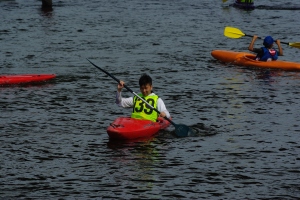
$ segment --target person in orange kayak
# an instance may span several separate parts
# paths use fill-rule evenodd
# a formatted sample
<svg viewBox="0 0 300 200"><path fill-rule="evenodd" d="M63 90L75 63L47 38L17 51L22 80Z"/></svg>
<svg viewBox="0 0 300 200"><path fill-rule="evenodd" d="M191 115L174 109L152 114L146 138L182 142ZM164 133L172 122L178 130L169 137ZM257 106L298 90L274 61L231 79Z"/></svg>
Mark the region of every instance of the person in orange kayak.
<svg viewBox="0 0 300 200"><path fill-rule="evenodd" d="M158 97L155 93L152 92L153 87L152 84L152 79L149 75L145 74L144 74L139 78L139 83L141 94L139 94L139 96L146 100L146 101L160 112L160 116L155 110L152 109L136 96L127 98L122 98L121 92L124 87L125 82L121 81L120 82L117 87L116 104L121 107L127 108L129 107L133 107L133 110L131 116L133 118L140 119L144 119L154 121L156 121L158 117L165 117L170 118L170 115L162 99Z"/></svg>
<svg viewBox="0 0 300 200"><path fill-rule="evenodd" d="M270 36L265 37L263 43L264 47L258 48L253 48L255 42L258 37L257 35L254 35L250 44L247 50L257 53L256 60L263 61L268 61L277 60L278 58L278 56L283 56L283 51L281 47L280 40L273 41L275 40ZM276 50L272 48L275 41L276 45L277 43L278 49L279 51Z"/></svg>

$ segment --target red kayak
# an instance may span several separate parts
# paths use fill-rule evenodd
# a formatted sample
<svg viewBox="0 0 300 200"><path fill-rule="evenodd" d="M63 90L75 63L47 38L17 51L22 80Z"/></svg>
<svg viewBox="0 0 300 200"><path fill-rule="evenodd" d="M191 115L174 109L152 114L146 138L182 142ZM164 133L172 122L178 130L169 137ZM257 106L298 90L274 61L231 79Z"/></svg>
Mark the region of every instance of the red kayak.
<svg viewBox="0 0 300 200"><path fill-rule="evenodd" d="M112 139L127 140L131 140L133 139L150 137L157 133L160 130L167 128L170 124L171 123L163 118L158 118L158 122L153 122L149 120L133 119L135 118L127 117L119 117L112 123L110 125L107 129L108 136Z"/></svg>
<svg viewBox="0 0 300 200"><path fill-rule="evenodd" d="M54 78L57 76L54 74L22 74L18 75L0 75L0 85L8 85L19 84L32 83L46 81Z"/></svg>

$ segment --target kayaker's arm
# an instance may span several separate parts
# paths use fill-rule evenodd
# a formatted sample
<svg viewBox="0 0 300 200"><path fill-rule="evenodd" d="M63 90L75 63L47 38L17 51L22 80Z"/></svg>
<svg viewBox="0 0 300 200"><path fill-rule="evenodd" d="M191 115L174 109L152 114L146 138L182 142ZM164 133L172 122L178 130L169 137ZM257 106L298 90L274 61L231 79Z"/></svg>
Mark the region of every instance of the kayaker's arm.
<svg viewBox="0 0 300 200"><path fill-rule="evenodd" d="M278 50L279 50L278 54L279 56L283 56L283 51L281 45L280 40L276 40L276 44L278 45Z"/></svg>
<svg viewBox="0 0 300 200"><path fill-rule="evenodd" d="M258 37L259 36L255 35L252 37L252 40L248 48L248 50L253 52L254 48L253 47L255 42Z"/></svg>
<svg viewBox="0 0 300 200"><path fill-rule="evenodd" d="M166 116L168 118L170 118L170 114L166 108L166 107L162 99L160 98L159 97L157 104L157 108L159 112L160 110L160 115L161 117L165 117Z"/></svg>
<svg viewBox="0 0 300 200"><path fill-rule="evenodd" d="M118 92L117 90L116 99L116 104L121 107L128 108L132 107L133 105L133 97L126 98L122 98L121 92Z"/></svg>
<svg viewBox="0 0 300 200"><path fill-rule="evenodd" d="M125 108L128 107L132 107L133 105L133 99L132 97L126 98L122 98L121 92L124 87L124 84L126 84L122 81L121 80L119 85L118 83L117 90L116 99L116 103L117 105Z"/></svg>

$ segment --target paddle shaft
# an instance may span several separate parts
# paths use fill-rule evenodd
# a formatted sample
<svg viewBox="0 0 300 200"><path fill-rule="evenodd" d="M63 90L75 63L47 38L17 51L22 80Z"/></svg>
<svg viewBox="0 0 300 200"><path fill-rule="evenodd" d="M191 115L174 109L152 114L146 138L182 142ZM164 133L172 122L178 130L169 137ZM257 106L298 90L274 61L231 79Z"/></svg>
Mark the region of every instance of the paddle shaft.
<svg viewBox="0 0 300 200"><path fill-rule="evenodd" d="M123 85L128 91L132 93L141 100L148 105L151 109L155 110L159 115L160 113L160 111L159 111L150 104L144 99L137 94L124 84ZM112 78L120 84L120 80L118 79L114 76L105 70L99 67L93 63L88 59L87 59L92 65L100 70ZM175 126L177 125L171 120L165 116L164 119L165 119Z"/></svg>
<svg viewBox="0 0 300 200"><path fill-rule="evenodd" d="M289 43L280 41L280 43L290 45ZM254 36L245 34L245 36L252 37ZM261 39L262 39L264 38L258 37L256 38Z"/></svg>

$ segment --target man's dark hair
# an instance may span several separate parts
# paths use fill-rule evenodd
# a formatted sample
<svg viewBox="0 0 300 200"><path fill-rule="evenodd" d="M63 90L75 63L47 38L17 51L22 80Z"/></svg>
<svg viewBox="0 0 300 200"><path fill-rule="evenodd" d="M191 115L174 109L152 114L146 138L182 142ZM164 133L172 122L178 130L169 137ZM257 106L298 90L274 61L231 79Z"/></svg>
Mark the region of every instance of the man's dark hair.
<svg viewBox="0 0 300 200"><path fill-rule="evenodd" d="M148 84L152 85L152 79L149 75L145 74L142 74L139 80L139 83L140 87Z"/></svg>

